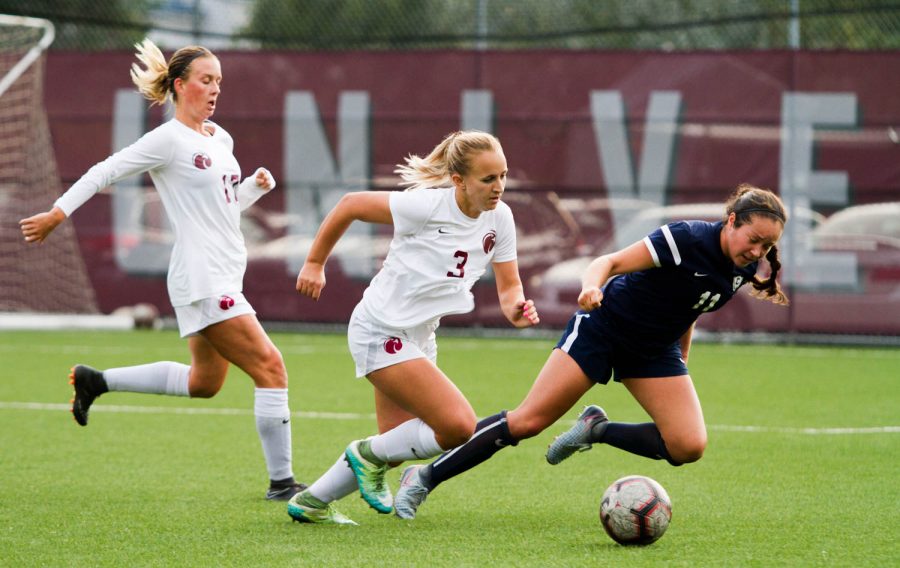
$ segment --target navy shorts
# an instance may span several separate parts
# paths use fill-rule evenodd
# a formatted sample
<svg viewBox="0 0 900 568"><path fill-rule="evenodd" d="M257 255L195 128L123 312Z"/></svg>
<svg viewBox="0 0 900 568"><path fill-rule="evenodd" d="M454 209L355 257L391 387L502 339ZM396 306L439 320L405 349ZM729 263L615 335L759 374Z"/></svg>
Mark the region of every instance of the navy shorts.
<svg viewBox="0 0 900 568"><path fill-rule="evenodd" d="M662 352L651 355L641 353L624 345L616 339L619 334L609 321L597 311L588 312L578 311L569 322L556 347L570 355L589 378L597 383L606 384L613 375L615 381L632 378L652 378L688 375L688 369L682 357L680 346L676 341Z"/></svg>

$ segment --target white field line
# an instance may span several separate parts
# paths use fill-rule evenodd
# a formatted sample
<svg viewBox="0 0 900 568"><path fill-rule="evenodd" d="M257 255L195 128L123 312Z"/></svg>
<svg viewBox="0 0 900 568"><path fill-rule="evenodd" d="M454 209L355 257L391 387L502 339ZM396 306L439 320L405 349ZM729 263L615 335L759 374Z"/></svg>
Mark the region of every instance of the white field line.
<svg viewBox="0 0 900 568"><path fill-rule="evenodd" d="M857 428L810 428L721 425L707 425L708 430L726 432L798 434L805 435L848 435L900 433L900 426L863 427ZM250 409L189 407L166 407L115 405L98 405L91 408L91 412L112 413L205 415L232 415L251 416L254 412ZM307 419L342 420L374 420L376 415L369 413L353 413L297 411L291 413L293 417ZM71 407L67 404L28 402L0 402L0 410L69 411ZM567 423L575 423L572 419Z"/></svg>
<svg viewBox="0 0 900 568"><path fill-rule="evenodd" d="M120 405L97 405L91 407L91 412L110 413L159 414L212 415L236 415L253 416L253 409L186 407L163 407ZM293 417L315 419L342 420L370 420L375 418L375 414L324 412L295 411L291 413ZM0 410L68 411L72 408L70 404L26 402L0 402Z"/></svg>

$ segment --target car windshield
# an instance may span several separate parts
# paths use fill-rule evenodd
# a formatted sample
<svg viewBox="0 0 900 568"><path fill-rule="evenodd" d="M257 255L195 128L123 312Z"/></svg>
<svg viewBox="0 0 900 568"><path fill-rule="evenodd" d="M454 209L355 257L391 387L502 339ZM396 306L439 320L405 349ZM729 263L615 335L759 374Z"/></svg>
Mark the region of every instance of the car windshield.
<svg viewBox="0 0 900 568"><path fill-rule="evenodd" d="M900 239L900 203L883 203L849 208L834 214L819 226L817 233L821 235L865 235L887 237L894 239Z"/></svg>

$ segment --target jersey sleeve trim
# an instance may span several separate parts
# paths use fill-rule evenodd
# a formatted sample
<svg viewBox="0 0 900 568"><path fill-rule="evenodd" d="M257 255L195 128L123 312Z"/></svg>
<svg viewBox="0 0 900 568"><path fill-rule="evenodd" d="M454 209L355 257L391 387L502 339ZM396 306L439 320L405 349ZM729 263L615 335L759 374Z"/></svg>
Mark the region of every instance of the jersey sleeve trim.
<svg viewBox="0 0 900 568"><path fill-rule="evenodd" d="M656 251L649 237L643 237L643 242L650 253L654 264L657 268L661 267L661 263Z"/></svg>
<svg viewBox="0 0 900 568"><path fill-rule="evenodd" d="M663 225L661 228L663 234L669 247L673 257L674 263L676 266L680 265L682 260L677 246L674 238L668 225Z"/></svg>

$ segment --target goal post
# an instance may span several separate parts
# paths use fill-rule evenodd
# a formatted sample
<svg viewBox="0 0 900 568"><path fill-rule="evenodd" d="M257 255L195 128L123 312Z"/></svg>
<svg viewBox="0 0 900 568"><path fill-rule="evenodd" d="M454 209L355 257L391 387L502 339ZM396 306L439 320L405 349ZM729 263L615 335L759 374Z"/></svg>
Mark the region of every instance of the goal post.
<svg viewBox="0 0 900 568"><path fill-rule="evenodd" d="M41 33L40 39L7 71L0 81L0 97L31 65L52 43L55 37L55 29L52 23L48 20L28 17L0 14L0 27L13 28L21 28L25 30L35 30Z"/></svg>
<svg viewBox="0 0 900 568"><path fill-rule="evenodd" d="M92 314L98 312L96 295L90 282L72 222L65 222L41 245L26 243L19 229L19 220L49 209L62 191L43 100L45 52L54 39L54 25L47 20L0 14L0 312L22 312Z"/></svg>

